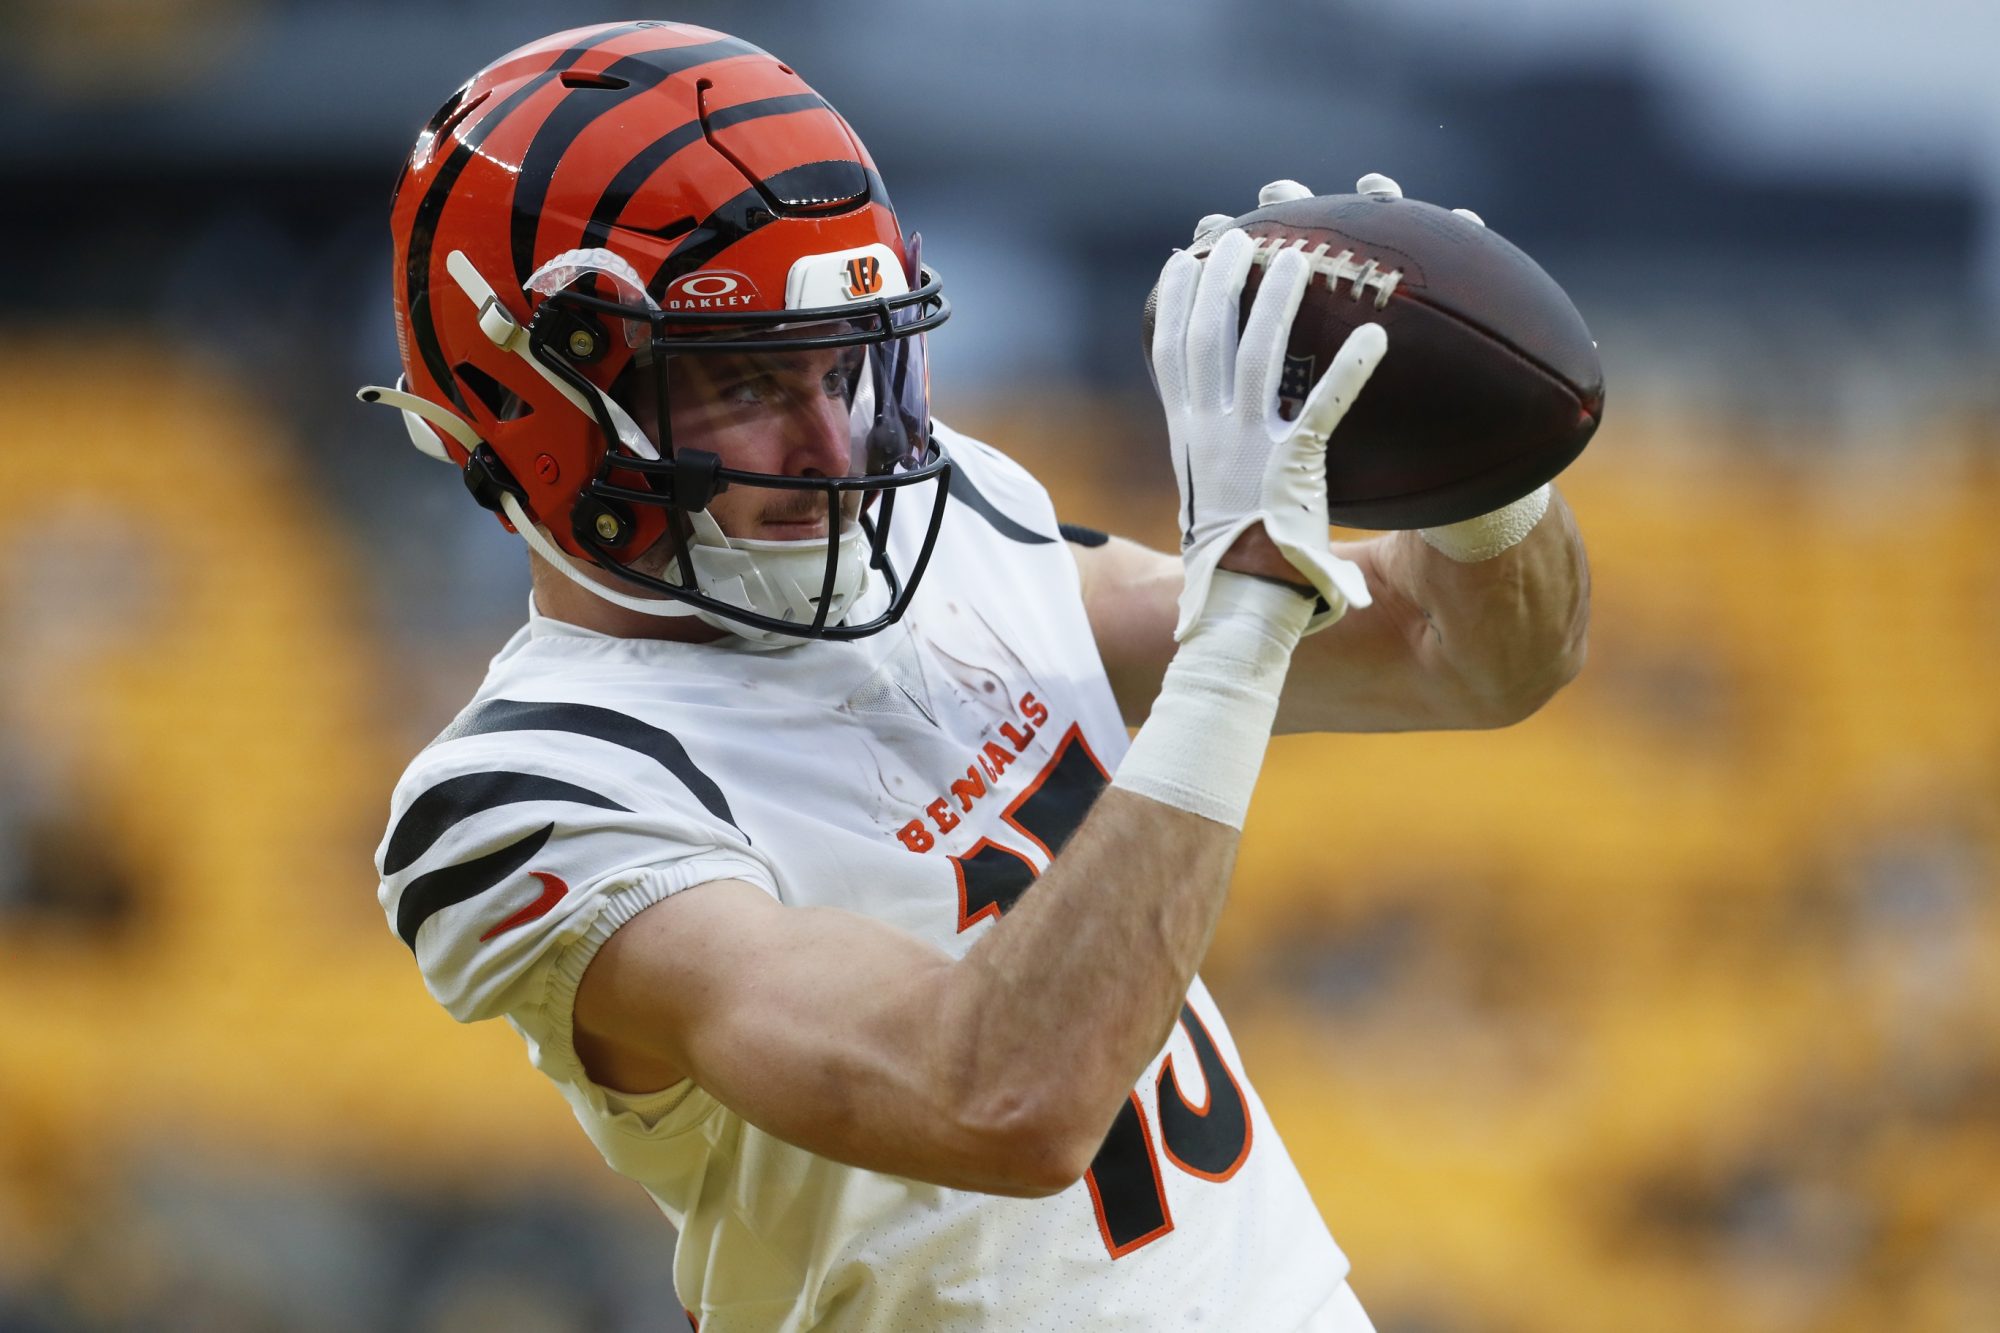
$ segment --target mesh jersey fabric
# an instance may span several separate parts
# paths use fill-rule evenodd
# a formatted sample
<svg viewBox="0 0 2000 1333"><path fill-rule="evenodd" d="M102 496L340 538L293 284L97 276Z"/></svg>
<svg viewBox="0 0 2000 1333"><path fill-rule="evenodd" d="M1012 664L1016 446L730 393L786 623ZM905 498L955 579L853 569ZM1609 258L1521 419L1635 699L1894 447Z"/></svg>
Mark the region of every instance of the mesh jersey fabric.
<svg viewBox="0 0 2000 1333"><path fill-rule="evenodd" d="M1126 749L1127 737L1085 617L1074 561L1040 484L996 450L939 426L957 473L934 562L902 623L852 643L808 642L772 652L591 634L536 616L501 649L469 707L410 766L396 790L378 864L384 913L410 944L429 991L461 1022L505 1016L611 1167L645 1187L679 1232L675 1286L705 1333L823 1329L878 1333L975 1329L1295 1329L1339 1290L1347 1268L1253 1089L1228 1030L1199 978L1168 1042L1146 1071L1090 1177L1053 1198L1018 1199L960 1191L845 1166L766 1135L688 1082L645 1098L620 1096L590 1082L572 1048L569 1019L577 984L597 948L623 923L666 896L720 877L747 880L786 904L836 907L881 919L960 957L1050 859Z"/></svg>

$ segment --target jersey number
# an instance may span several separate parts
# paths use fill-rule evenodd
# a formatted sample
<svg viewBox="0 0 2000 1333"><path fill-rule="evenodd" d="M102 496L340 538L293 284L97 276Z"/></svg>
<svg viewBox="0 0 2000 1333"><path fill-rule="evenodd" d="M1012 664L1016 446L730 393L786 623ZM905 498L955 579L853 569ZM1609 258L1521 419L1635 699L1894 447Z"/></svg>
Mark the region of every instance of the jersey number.
<svg viewBox="0 0 2000 1333"><path fill-rule="evenodd" d="M1212 1181L1227 1181L1247 1159L1252 1137L1247 1105L1240 1085L1193 1008L1184 1002L1178 1022L1195 1050L1206 1092L1199 1106L1184 1096L1170 1055L1161 1065L1154 1090L1160 1141L1170 1161L1182 1171ZM1159 1158L1140 1089L1132 1092L1086 1174L1104 1244L1115 1260L1172 1231ZM1064 735L1045 770L1003 811L1003 822L1052 859L1072 836L1109 778L1074 724ZM1038 872L1023 853L984 838L963 856L951 856L960 892L959 931L1009 910L1032 883Z"/></svg>

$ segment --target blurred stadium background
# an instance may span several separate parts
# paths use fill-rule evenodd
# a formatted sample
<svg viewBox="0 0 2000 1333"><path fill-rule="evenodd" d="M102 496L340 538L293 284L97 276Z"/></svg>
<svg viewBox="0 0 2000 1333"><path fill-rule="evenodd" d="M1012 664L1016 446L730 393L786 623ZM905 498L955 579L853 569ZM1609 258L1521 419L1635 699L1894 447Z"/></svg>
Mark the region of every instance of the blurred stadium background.
<svg viewBox="0 0 2000 1333"><path fill-rule="evenodd" d="M2000 1327L2000 580L1992 516L2000 511L2000 14L1988 0L1200 0L990 5L689 3L657 15L726 27L784 54L861 129L958 310L933 343L938 410L1038 467L1073 519L1167 540L1173 501L1138 349L1136 311L1161 259L1203 212L1244 210L1262 181L1289 174L1329 192L1383 169L1415 196L1474 207L1569 286L1603 342L1609 422L1565 483L1591 545L1597 585L1590 668L1539 717L1499 734L1290 739L1275 746L1209 977L1383 1333L1987 1333ZM629 1330L673 1327L669 1232L637 1192L605 1171L502 1027L460 1031L430 1001L376 908L370 860L394 774L455 710L523 609L521 551L351 388L395 373L386 291L388 187L418 125L483 61L548 29L635 15L610 5L436 0L10 0L0 15L0 1185L0 1330Z"/></svg>

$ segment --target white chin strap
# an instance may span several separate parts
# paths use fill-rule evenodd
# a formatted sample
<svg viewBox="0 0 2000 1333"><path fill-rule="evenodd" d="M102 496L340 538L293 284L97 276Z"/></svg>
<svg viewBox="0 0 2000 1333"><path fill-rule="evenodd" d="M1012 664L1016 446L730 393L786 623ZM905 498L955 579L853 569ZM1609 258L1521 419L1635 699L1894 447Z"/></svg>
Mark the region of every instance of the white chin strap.
<svg viewBox="0 0 2000 1333"><path fill-rule="evenodd" d="M825 540L765 541L729 538L704 510L688 514L695 535L691 555L698 586L708 596L768 618L809 626L816 617L829 548ZM499 495L503 513L528 546L571 581L607 602L636 612L663 617L693 616L762 650L799 643L799 636L755 628L671 598L635 595L604 584L558 546L512 494ZM479 311L479 327L496 346L519 357L594 422L597 418L590 399L535 358L528 345L528 330L516 322L462 250L447 255L446 270ZM468 454L483 442L470 424L449 410L406 391L403 378L396 387L366 386L356 396L399 409L413 444L428 457L451 463L441 436L459 444ZM856 519L844 519L837 545L837 568L825 625L839 625L870 588L871 571L867 563L865 533ZM617 430L620 443L642 458L659 459L658 449L620 405L593 388L590 393Z"/></svg>
<svg viewBox="0 0 2000 1333"><path fill-rule="evenodd" d="M690 554L699 587L711 597L784 621L808 625L816 618L829 555L826 540L772 541L728 538L707 512L690 513L695 538ZM839 625L869 585L870 570L866 560L866 536L857 519L843 518L837 549L837 562L825 624ZM709 620L746 637L761 635L782 641L794 637L722 622L718 619Z"/></svg>
<svg viewBox="0 0 2000 1333"><path fill-rule="evenodd" d="M827 559L827 543L818 539L785 542L730 539L706 512L690 513L695 535L692 557L698 586L707 595L767 617L809 626L815 617ZM692 616L761 648L779 648L798 642L799 636L753 627L674 599L640 596L611 587L594 578L530 518L514 496L503 492L500 501L511 523L533 550L578 586L611 603L640 613L665 617ZM826 625L839 625L869 587L870 571L865 558L865 534L857 520L845 520L838 544L838 564Z"/></svg>

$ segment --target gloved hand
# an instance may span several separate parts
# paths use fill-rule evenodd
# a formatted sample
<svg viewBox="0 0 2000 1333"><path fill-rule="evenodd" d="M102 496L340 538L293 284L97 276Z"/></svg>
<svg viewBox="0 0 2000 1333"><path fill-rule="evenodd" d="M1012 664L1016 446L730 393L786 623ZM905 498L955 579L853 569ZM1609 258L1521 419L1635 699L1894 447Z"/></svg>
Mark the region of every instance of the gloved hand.
<svg viewBox="0 0 2000 1333"><path fill-rule="evenodd" d="M1267 183L1259 192L1258 204L1260 208L1274 204L1312 197L1312 190L1291 178ZM1197 248L1213 242L1234 219L1231 215L1217 213L1203 216L1196 224L1192 244ZM1385 194L1398 199L1404 197L1401 188L1393 179L1379 173L1369 173L1358 179L1355 189L1356 194ZM1470 209L1456 208L1450 211L1481 226L1485 225L1482 218Z"/></svg>
<svg viewBox="0 0 2000 1333"><path fill-rule="evenodd" d="M1547 484L1490 513L1438 528L1418 530L1422 541L1454 560L1464 563L1491 559L1524 539L1545 513L1551 492ZM1295 180L1283 179L1266 184L1259 192L1258 207L1312 197L1312 190ZM1197 249L1212 245L1225 234L1234 218L1225 214L1209 214L1196 224L1192 245ZM1396 181L1380 173L1368 173L1356 181L1355 194L1384 195L1401 200L1404 194ZM1468 208L1453 208L1453 213L1483 227L1483 217ZM1317 620L1308 630L1321 626Z"/></svg>
<svg viewBox="0 0 2000 1333"><path fill-rule="evenodd" d="M1181 641L1200 617L1219 561L1240 534L1260 521L1273 543L1327 604L1307 625L1307 633L1335 621L1349 605L1366 606L1371 598L1359 567L1334 555L1329 542L1325 472L1326 443L1386 351L1386 335L1372 322L1355 329L1291 422L1278 415L1277 391L1290 327L1310 279L1310 262L1299 250L1281 250L1270 262L1239 340L1240 297L1253 259L1254 241L1243 231L1224 231L1204 262L1185 250L1174 253L1161 274L1152 352L1181 497L1185 580L1174 637Z"/></svg>

